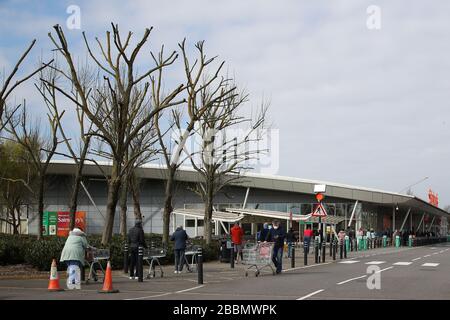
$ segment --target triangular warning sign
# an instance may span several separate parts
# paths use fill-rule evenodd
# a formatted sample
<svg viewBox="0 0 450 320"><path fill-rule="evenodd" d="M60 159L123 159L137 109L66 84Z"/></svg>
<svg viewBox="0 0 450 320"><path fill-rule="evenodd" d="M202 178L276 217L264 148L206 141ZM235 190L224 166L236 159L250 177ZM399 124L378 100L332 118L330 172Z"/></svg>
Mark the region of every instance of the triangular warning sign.
<svg viewBox="0 0 450 320"><path fill-rule="evenodd" d="M317 217L326 217L327 215L327 213L325 209L321 203L319 203L319 204L315 210L312 214L312 216Z"/></svg>

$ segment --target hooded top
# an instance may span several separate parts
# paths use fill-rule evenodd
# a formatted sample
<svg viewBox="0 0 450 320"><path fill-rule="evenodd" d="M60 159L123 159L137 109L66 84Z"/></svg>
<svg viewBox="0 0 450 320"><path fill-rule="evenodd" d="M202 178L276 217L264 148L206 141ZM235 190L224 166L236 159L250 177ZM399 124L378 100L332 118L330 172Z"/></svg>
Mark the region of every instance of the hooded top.
<svg viewBox="0 0 450 320"><path fill-rule="evenodd" d="M75 227L73 230L69 232L69 236L66 241L63 249L61 255L60 261L69 261L71 260L80 261L84 266L85 262L85 251L89 246L86 238L86 234L81 230Z"/></svg>

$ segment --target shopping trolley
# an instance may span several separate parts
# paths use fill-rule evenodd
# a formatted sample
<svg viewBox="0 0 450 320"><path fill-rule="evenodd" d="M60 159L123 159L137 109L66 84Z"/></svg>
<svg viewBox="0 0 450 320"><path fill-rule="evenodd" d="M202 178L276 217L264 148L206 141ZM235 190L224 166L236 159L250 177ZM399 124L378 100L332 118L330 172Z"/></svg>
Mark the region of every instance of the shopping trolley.
<svg viewBox="0 0 450 320"><path fill-rule="evenodd" d="M100 249L93 247L91 247L87 252L87 261L89 266L89 270L88 277L85 282L87 285L92 278L94 281L98 281L98 278L96 272L95 266L98 265L103 274L103 278L105 274L105 272L101 263L102 260L109 260L110 256L110 250L108 249Z"/></svg>
<svg viewBox="0 0 450 320"><path fill-rule="evenodd" d="M253 268L255 268L255 275L256 277L260 275L262 269L266 267L270 267L274 276L275 274L275 270L272 265L272 256L274 245L275 244L270 242L260 243L262 242L254 244L246 243L244 248L242 249L243 257L242 263L249 266L245 272L245 276L248 276L248 271Z"/></svg>
<svg viewBox="0 0 450 320"><path fill-rule="evenodd" d="M198 261L197 257L199 245L194 245L193 243L189 242L188 241L186 248L184 258L184 263L186 264L188 273L189 272L193 272L197 270L197 265ZM188 256L192 257L190 262L189 262Z"/></svg>
<svg viewBox="0 0 450 320"><path fill-rule="evenodd" d="M150 247L152 248L144 249L144 253L143 260L145 260L149 266L147 277L148 278L154 278L156 275L156 267L157 265L160 270L160 275L162 278L164 274L160 261L160 259L165 258L167 254L167 249L164 247Z"/></svg>

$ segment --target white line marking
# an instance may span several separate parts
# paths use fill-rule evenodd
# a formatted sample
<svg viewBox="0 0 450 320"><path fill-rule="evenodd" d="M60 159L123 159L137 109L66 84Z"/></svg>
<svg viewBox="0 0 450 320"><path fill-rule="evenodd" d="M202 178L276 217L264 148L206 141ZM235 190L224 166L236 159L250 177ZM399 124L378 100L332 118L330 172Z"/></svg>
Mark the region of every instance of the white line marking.
<svg viewBox="0 0 450 320"><path fill-rule="evenodd" d="M195 287L186 289L184 290L177 291L174 293L181 293L185 292L190 291L204 287L204 285L202 285Z"/></svg>
<svg viewBox="0 0 450 320"><path fill-rule="evenodd" d="M159 297L164 296L172 294L170 293L171 292L167 293L155 295L143 297L135 298L123 299L126 300L139 300L149 298Z"/></svg>
<svg viewBox="0 0 450 320"><path fill-rule="evenodd" d="M397 262L392 265L397 266L395 265L399 266L407 266L412 264L412 262Z"/></svg>
<svg viewBox="0 0 450 320"><path fill-rule="evenodd" d="M430 255L425 255L424 258L432 256Z"/></svg>
<svg viewBox="0 0 450 320"><path fill-rule="evenodd" d="M306 266L300 267L291 268L282 270L282 272L292 271L293 270L304 269L318 266L327 265L332 263L334 262L326 262L328 263L323 263L310 265Z"/></svg>
<svg viewBox="0 0 450 320"><path fill-rule="evenodd" d="M361 262L357 260L349 260L345 261L337 262L340 264L351 264Z"/></svg>
<svg viewBox="0 0 450 320"><path fill-rule="evenodd" d="M305 296L299 298L296 300L304 300L323 291L325 290L323 289L319 289L321 290L318 290Z"/></svg>
<svg viewBox="0 0 450 320"><path fill-rule="evenodd" d="M421 257L419 257L417 258L411 260L414 261L422 259Z"/></svg>
<svg viewBox="0 0 450 320"><path fill-rule="evenodd" d="M392 266L384 269L382 269L376 272L374 273L380 273L387 270L395 268Z"/></svg>
<svg viewBox="0 0 450 320"><path fill-rule="evenodd" d="M377 265L382 264L387 262L385 261L371 261L364 264L369 265Z"/></svg>
<svg viewBox="0 0 450 320"><path fill-rule="evenodd" d="M351 281L363 278L364 278L368 275L366 275L362 276L353 278L337 283L337 285L341 285Z"/></svg>
<svg viewBox="0 0 450 320"><path fill-rule="evenodd" d="M425 263L421 265L424 267L436 267L440 264L438 263Z"/></svg>

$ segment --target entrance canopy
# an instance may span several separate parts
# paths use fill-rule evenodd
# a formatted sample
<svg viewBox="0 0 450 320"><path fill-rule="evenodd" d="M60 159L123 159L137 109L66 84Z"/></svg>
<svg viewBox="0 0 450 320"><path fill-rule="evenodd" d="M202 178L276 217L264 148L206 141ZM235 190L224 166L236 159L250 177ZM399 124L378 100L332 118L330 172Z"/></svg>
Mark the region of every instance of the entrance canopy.
<svg viewBox="0 0 450 320"><path fill-rule="evenodd" d="M224 222L230 222L230 223L238 221L244 218L244 215L239 214L220 211L213 211L212 215L212 219L213 221ZM202 220L204 219L204 210L202 209L174 209L173 214L185 216Z"/></svg>
<svg viewBox="0 0 450 320"><path fill-rule="evenodd" d="M244 216L247 215L283 220L290 220L291 218L290 213L283 212L277 211L271 211L255 209L247 209L229 208L225 208L226 212L242 215ZM312 214L304 215L298 215L292 214L292 221L301 222L299 221L314 223L319 223L319 217L313 217ZM345 220L345 218L340 216L332 216L328 215L328 216L320 218L322 223L335 225Z"/></svg>

